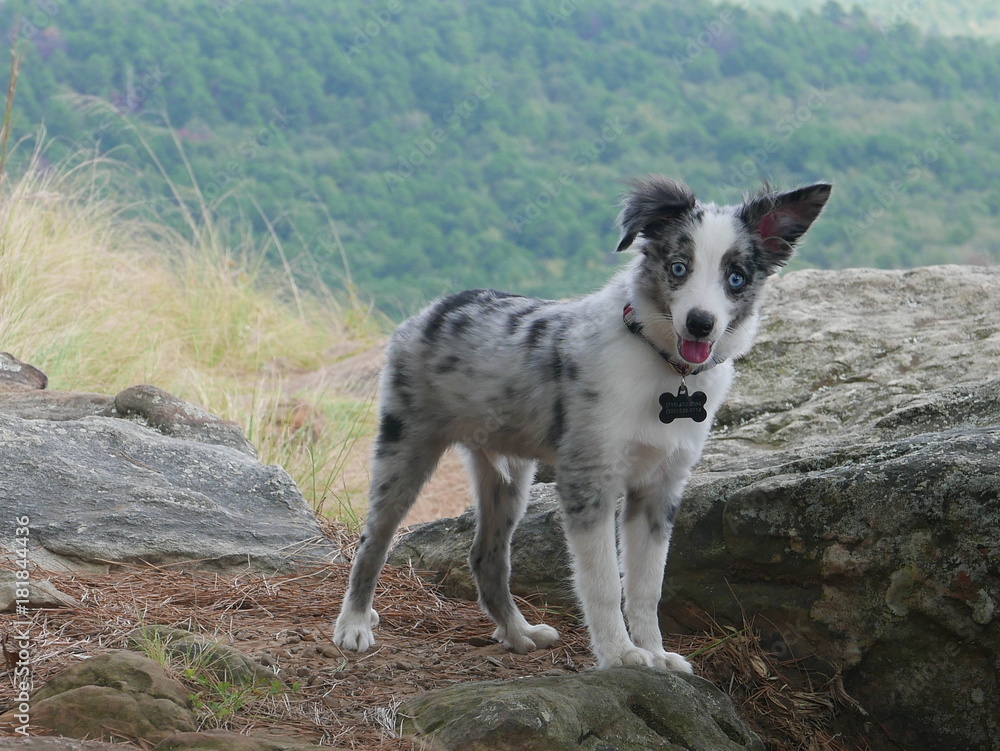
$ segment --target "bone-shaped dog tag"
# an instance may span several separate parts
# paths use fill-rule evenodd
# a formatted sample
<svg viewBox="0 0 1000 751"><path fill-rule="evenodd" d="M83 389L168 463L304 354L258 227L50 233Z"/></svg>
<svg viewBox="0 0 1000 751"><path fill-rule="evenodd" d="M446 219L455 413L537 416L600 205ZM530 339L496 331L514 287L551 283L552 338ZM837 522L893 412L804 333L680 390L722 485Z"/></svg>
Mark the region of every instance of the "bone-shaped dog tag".
<svg viewBox="0 0 1000 751"><path fill-rule="evenodd" d="M662 408L659 414L659 420L667 425L675 419L688 418L696 422L701 422L708 418L704 406L708 398L704 392L698 391L689 395L686 385L682 381L677 394L664 393L660 395L659 401Z"/></svg>

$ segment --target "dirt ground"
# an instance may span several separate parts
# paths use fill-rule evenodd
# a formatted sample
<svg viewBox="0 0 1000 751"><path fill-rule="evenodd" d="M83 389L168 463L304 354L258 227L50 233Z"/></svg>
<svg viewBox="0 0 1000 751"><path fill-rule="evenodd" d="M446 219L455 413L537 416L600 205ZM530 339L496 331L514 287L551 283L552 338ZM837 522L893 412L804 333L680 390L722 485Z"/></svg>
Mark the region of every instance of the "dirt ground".
<svg viewBox="0 0 1000 751"><path fill-rule="evenodd" d="M528 601L521 604L531 622L546 621L560 630L562 640L553 648L524 655L510 654L490 638L493 628L474 603L444 598L415 571L389 567L382 577L375 604L382 617L374 650L363 655L342 651L332 643L332 624L345 588L349 565L344 563L297 575L267 576L181 572L152 567L126 566L108 574L59 573L48 577L59 589L80 601L77 607L33 611L31 631L35 686L78 661L105 650L129 647L128 634L138 627L158 624L187 629L238 648L275 672L284 689L276 695L252 694L232 717L201 711L203 727L291 736L343 749L410 751L420 746L399 736L396 710L409 696L456 683L544 675L564 675L593 667L585 632L573 614L546 612ZM751 624L742 629L722 628L706 619L703 632L666 637L667 648L689 656L698 673L712 680L733 696L742 717L776 751L869 751L865 738L873 732L837 678L820 680L762 651ZM202 681L184 679L189 690L208 705L219 702ZM0 671L0 715L13 703L12 682ZM350 553L356 541L344 528L331 527L330 535ZM183 677L185 663L173 662L171 671ZM8 632L10 616L3 616L0 632Z"/></svg>
<svg viewBox="0 0 1000 751"><path fill-rule="evenodd" d="M130 566L107 575L57 574L49 578L59 589L82 602L79 607L34 611L31 631L35 661L33 677L36 687L77 661L107 649L129 648L128 634L142 625L162 624L189 629L240 649L276 673L286 689L280 698L262 697L247 704L235 717L221 720L203 712L204 726L283 734L347 749L413 749L412 742L396 737L394 711L407 697L458 681L475 681L582 670L590 662L581 630L567 618L557 619L565 638L559 647L529 655L511 655L490 638L493 627L472 602L444 601L413 572L389 568L381 581L377 603L381 616L377 647L363 655L342 651L332 643L332 626L346 583L348 565L338 565L304 575L268 577L256 576L231 577ZM14 694L10 680L0 671L0 715L12 704ZM188 682L191 692L205 691L205 685ZM173 664L174 673L183 675L184 663ZM0 635L10 632L9 625L0 622Z"/></svg>

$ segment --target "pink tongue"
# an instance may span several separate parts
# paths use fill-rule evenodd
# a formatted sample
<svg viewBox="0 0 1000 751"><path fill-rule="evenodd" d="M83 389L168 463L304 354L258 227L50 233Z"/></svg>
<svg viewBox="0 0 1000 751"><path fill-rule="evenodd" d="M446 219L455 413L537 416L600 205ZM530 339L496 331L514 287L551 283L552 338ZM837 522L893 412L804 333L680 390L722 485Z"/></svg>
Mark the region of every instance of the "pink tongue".
<svg viewBox="0 0 1000 751"><path fill-rule="evenodd" d="M685 339L681 339L680 353L683 359L690 363L697 364L702 363L708 359L711 348L711 344L707 342L699 342Z"/></svg>

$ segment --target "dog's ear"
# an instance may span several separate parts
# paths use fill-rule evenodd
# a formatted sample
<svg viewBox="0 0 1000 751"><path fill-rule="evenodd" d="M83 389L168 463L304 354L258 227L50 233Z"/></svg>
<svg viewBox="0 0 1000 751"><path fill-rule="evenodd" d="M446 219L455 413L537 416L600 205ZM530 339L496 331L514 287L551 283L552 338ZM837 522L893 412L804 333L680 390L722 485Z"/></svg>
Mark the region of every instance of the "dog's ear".
<svg viewBox="0 0 1000 751"><path fill-rule="evenodd" d="M759 237L761 250L761 263L770 275L791 259L796 243L819 215L830 196L832 185L825 183L819 183L777 194L766 189L760 194L746 201L741 208L740 216L751 232Z"/></svg>
<svg viewBox="0 0 1000 751"><path fill-rule="evenodd" d="M630 183L631 190L622 197L622 209L617 221L621 231L621 238L617 249L618 253L630 247L640 233L648 237L655 236L696 206L696 197L683 183L659 176L651 176L643 180L635 180Z"/></svg>

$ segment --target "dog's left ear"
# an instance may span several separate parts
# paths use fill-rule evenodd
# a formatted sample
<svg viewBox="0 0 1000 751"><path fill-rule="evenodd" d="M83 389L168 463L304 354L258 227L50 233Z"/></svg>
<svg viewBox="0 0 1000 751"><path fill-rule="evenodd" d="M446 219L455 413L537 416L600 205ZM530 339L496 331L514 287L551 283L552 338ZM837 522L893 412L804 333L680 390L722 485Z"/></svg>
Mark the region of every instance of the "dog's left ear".
<svg viewBox="0 0 1000 751"><path fill-rule="evenodd" d="M744 203L740 211L740 217L751 231L760 238L761 262L769 274L774 273L791 258L796 244L819 215L830 195L833 186L824 182L781 193L766 192Z"/></svg>
<svg viewBox="0 0 1000 751"><path fill-rule="evenodd" d="M659 175L651 175L644 179L630 181L631 190L621 199L622 209L617 222L622 232L617 252L623 251L629 248L640 233L651 239L655 239L694 208L696 204L696 197L683 183Z"/></svg>

